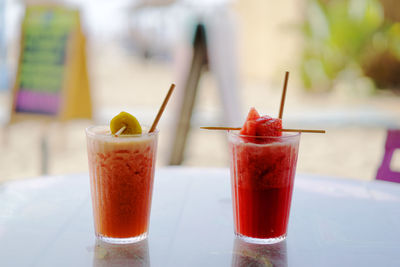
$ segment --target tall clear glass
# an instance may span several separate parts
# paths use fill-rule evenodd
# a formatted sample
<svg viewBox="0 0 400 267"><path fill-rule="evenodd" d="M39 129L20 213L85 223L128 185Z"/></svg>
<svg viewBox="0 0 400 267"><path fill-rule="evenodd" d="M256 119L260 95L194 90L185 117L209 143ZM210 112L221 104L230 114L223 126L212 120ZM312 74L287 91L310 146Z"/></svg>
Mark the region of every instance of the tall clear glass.
<svg viewBox="0 0 400 267"><path fill-rule="evenodd" d="M257 243L275 243L283 240L286 238L290 209L298 152L300 133L288 134L278 137L240 135L238 131L230 131L228 134L228 141L230 150L232 195L234 218L234 229L237 236L248 242Z"/></svg>
<svg viewBox="0 0 400 267"><path fill-rule="evenodd" d="M146 133L139 135L121 135L116 137L111 134L108 126L95 126L86 128L87 146L93 213L96 236L103 241L113 243L128 243L137 242L146 238L148 234L149 219L150 215L157 146L158 132Z"/></svg>

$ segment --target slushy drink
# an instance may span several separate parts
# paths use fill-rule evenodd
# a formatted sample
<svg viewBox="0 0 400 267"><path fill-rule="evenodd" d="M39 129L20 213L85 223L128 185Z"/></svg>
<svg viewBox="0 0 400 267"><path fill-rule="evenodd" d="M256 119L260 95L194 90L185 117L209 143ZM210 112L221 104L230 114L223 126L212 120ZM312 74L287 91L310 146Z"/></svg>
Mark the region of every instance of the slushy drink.
<svg viewBox="0 0 400 267"><path fill-rule="evenodd" d="M291 200L299 146L300 134L298 133L281 135L281 120L268 117L261 117L252 110L250 113L242 131L229 131L228 137L231 159L231 171L232 193L235 231L236 235L250 242L261 243L274 243L285 239L289 217ZM253 134L248 136L249 130ZM261 132L269 135L257 134Z"/></svg>
<svg viewBox="0 0 400 267"><path fill-rule="evenodd" d="M157 143L157 132L132 135L121 135L117 137L110 133L109 127L103 126L96 126L86 129L92 201L96 235L104 241L116 243L126 243L139 241L147 237L150 212Z"/></svg>

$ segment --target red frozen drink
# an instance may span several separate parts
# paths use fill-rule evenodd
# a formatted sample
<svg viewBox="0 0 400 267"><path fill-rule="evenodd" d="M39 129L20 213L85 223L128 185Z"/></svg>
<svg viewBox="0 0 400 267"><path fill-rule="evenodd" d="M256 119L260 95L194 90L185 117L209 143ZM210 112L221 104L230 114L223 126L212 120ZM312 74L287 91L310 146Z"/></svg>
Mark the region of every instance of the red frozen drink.
<svg viewBox="0 0 400 267"><path fill-rule="evenodd" d="M250 242L263 243L273 243L285 239L286 235L297 159L300 134L281 135L281 119L274 119L267 116L260 117L256 111L252 109L241 131L230 131L228 135L231 157L231 172L235 233L240 237Z"/></svg>

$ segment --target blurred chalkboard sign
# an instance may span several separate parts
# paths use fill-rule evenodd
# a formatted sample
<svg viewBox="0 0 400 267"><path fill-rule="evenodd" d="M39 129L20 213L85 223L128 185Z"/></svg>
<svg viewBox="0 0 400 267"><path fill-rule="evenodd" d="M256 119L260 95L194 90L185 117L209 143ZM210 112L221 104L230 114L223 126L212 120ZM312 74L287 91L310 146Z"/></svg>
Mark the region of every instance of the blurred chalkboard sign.
<svg viewBox="0 0 400 267"><path fill-rule="evenodd" d="M61 119L82 118L92 118L89 84L86 66L85 38L81 30L79 11L60 6L28 6L22 23L19 65L14 86L13 103L11 115L11 121L28 116L37 116Z"/></svg>

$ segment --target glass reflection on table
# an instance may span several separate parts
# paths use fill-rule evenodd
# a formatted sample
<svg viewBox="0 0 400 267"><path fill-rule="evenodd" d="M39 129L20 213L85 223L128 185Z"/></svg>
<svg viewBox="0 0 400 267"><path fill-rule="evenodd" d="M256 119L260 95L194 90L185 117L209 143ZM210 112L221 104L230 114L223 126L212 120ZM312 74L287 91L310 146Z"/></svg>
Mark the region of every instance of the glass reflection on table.
<svg viewBox="0 0 400 267"><path fill-rule="evenodd" d="M284 267L288 266L287 261L287 251L286 240L278 243L272 244L257 244L247 243L240 239L236 237L234 241L234 245L232 257L232 267L241 267L250 266L254 267L259 266L268 267L272 266L277 267Z"/></svg>
<svg viewBox="0 0 400 267"><path fill-rule="evenodd" d="M149 249L148 244L148 240L146 239L136 243L128 244L111 244L97 239L96 241L93 260L93 267L114 266L131 266L144 267L150 266Z"/></svg>

